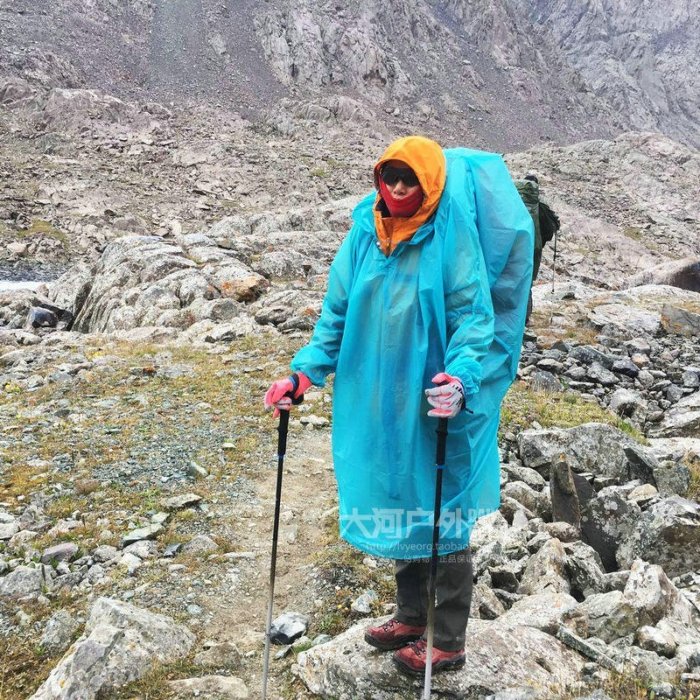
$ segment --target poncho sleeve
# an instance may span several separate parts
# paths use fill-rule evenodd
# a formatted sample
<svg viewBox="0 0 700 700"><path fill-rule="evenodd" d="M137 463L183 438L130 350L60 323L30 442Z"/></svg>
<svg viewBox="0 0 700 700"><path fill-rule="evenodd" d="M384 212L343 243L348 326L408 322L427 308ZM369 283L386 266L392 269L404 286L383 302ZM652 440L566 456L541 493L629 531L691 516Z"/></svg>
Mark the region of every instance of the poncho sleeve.
<svg viewBox="0 0 700 700"><path fill-rule="evenodd" d="M444 267L447 350L445 354L445 371L461 380L466 397L478 392L482 376L482 362L494 338L494 316L486 269L473 214L456 206L450 206L447 213L445 230Z"/></svg>
<svg viewBox="0 0 700 700"><path fill-rule="evenodd" d="M290 365L292 370L302 372L317 386L323 387L327 376L335 371L341 342L344 330L348 300L354 276L355 264L355 241L358 236L358 224L355 223L341 245L330 267L327 290L320 315L309 343L297 352Z"/></svg>

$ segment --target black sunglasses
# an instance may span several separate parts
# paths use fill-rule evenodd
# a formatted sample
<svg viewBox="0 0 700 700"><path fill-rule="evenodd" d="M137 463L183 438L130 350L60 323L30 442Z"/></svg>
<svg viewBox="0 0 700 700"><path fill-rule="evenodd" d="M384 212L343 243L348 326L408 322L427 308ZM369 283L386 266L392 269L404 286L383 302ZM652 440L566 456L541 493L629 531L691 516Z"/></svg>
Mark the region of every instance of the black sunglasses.
<svg viewBox="0 0 700 700"><path fill-rule="evenodd" d="M412 169L407 167L399 167L386 164L380 171L380 176L384 183L390 186L395 185L400 179L406 187L412 187L420 184L416 175Z"/></svg>

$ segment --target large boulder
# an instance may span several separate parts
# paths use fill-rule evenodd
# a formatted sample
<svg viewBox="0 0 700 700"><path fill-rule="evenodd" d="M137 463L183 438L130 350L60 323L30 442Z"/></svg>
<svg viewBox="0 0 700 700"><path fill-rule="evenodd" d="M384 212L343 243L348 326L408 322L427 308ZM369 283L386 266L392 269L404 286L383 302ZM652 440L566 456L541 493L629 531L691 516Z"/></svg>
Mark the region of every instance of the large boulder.
<svg viewBox="0 0 700 700"><path fill-rule="evenodd" d="M57 306L68 311L75 317L81 309L89 293L93 281L94 271L92 267L85 264L78 264L66 272L60 277L49 285L48 298Z"/></svg>
<svg viewBox="0 0 700 700"><path fill-rule="evenodd" d="M629 566L637 558L662 566L665 572L672 577L700 569L700 504L678 496L672 496L652 505L637 517L635 525L621 540L617 553L618 562L624 566Z"/></svg>
<svg viewBox="0 0 700 700"><path fill-rule="evenodd" d="M630 536L639 520L641 510L637 504L628 500L623 488L614 486L603 489L582 507L581 516L581 528L583 539L589 545L599 554L606 571L613 571L618 569L620 563L617 554L619 545L625 538Z"/></svg>
<svg viewBox="0 0 700 700"><path fill-rule="evenodd" d="M667 333L686 336L700 336L700 314L675 306L666 303L662 308L661 321L664 328Z"/></svg>
<svg viewBox="0 0 700 700"><path fill-rule="evenodd" d="M466 700L520 685L563 686L577 682L584 660L552 636L534 627L502 625L498 621L470 620L465 647L466 663L463 669L447 674L435 675L431 688L437 696ZM397 672L391 660L391 655L371 649L362 638L369 622L364 622L354 626L328 643L313 648L299 655L295 672L312 692L325 699L348 700L394 700L418 695L422 679L413 680Z"/></svg>
<svg viewBox="0 0 700 700"><path fill-rule="evenodd" d="M219 248L205 237L180 236L177 242L167 242L152 236L130 236L113 241L105 250L95 269L94 278L74 324L74 330L86 332L111 332L152 326L184 329L204 319L227 322L237 316L242 304L255 300L268 285L267 281L227 251ZM58 282L52 289L54 296L82 294L85 288L75 291L78 281L67 277L65 291Z"/></svg>
<svg viewBox="0 0 700 700"><path fill-rule="evenodd" d="M700 292L700 259L696 257L686 257L679 260L669 261L643 271L633 276L630 282L630 286L634 286L651 284L656 285L667 285L698 292Z"/></svg>
<svg viewBox="0 0 700 700"><path fill-rule="evenodd" d="M624 451L625 446L636 444L631 438L612 426L600 423L588 423L569 429L555 428L523 431L518 437L519 454L524 465L548 473L562 454L574 472L589 472L601 476L606 476L626 482L630 475L629 463Z"/></svg>
<svg viewBox="0 0 700 700"><path fill-rule="evenodd" d="M75 643L32 697L33 700L92 700L142 677L158 663L163 664L172 662L186 655L194 643L195 637L187 628L162 615L153 613L122 602L107 598L99 598L93 605L84 633Z"/></svg>
<svg viewBox="0 0 700 700"><path fill-rule="evenodd" d="M624 304L611 303L598 305L590 312L589 319L594 326L606 335L617 338L626 339L641 332L647 335L655 336L659 334L662 328L660 313Z"/></svg>

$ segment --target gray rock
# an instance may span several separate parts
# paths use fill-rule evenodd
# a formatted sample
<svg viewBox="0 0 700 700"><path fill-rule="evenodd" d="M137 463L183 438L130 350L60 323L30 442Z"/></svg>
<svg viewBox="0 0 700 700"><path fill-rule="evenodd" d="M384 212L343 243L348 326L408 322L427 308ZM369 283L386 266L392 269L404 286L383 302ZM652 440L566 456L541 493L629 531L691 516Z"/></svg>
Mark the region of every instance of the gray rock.
<svg viewBox="0 0 700 700"><path fill-rule="evenodd" d="M614 660L599 647L603 644L595 644L591 642L596 641L600 642L600 640L593 640L589 641L575 634L565 626L561 625L558 629L557 636L566 646L577 651L598 664L604 668L611 670L620 671Z"/></svg>
<svg viewBox="0 0 700 700"><path fill-rule="evenodd" d="M666 622L677 621L684 625L691 625L700 621L700 612L694 609L691 603L686 599L669 579L660 566L651 564L637 559L631 567L629 577L624 590L624 597L637 608L640 625L655 625L665 618ZM679 635L681 641L695 641L695 638L685 640Z"/></svg>
<svg viewBox="0 0 700 700"><path fill-rule="evenodd" d="M52 589L53 585L53 573L50 567L42 566L37 567L19 566L9 573L0 579L0 599L4 598L17 599L34 596L42 592L45 588Z"/></svg>
<svg viewBox="0 0 700 700"><path fill-rule="evenodd" d="M99 598L93 605L83 634L32 697L32 700L56 700L61 698L70 699L92 700L142 677L157 663L164 664L171 663L186 655L196 640L187 629L168 618L109 598Z"/></svg>
<svg viewBox="0 0 700 700"><path fill-rule="evenodd" d="M677 462L670 460L665 460L660 462L654 472L655 481L660 495L664 497L675 495L684 496L687 494L691 481L691 474L689 469L686 464Z"/></svg>
<svg viewBox="0 0 700 700"><path fill-rule="evenodd" d="M576 634L584 638L596 637L606 642L610 642L635 632L639 625L639 621L636 609L624 596L624 592L616 591L606 593L592 594L574 608L568 611L564 616L564 624Z"/></svg>
<svg viewBox="0 0 700 700"><path fill-rule="evenodd" d="M656 683L673 682L678 678L680 665L676 659L667 659L658 655L654 652L645 650L635 646L628 646L617 649L612 648L611 652L616 661L625 667L626 673L631 673L634 677L647 679L648 687Z"/></svg>
<svg viewBox="0 0 700 700"><path fill-rule="evenodd" d="M68 562L75 558L79 550L77 544L70 542L64 542L48 548L42 553L41 559L42 563L47 564L62 562Z"/></svg>
<svg viewBox="0 0 700 700"><path fill-rule="evenodd" d="M672 496L652 505L638 517L633 529L622 536L617 556L622 566L630 566L638 558L662 566L665 572L672 577L678 576L686 572L700 569L700 505L694 502L678 496Z"/></svg>
<svg viewBox="0 0 700 700"><path fill-rule="evenodd" d="M484 700L544 700L545 695L540 691L526 687L521 687L519 688L509 688L490 695L484 696Z"/></svg>
<svg viewBox="0 0 700 700"><path fill-rule="evenodd" d="M110 545L101 545L92 552L93 559L99 562L107 562L113 560L119 556L119 551L117 548Z"/></svg>
<svg viewBox="0 0 700 700"><path fill-rule="evenodd" d="M641 648L669 658L674 656L677 646L675 639L672 635L655 627L646 625L639 628L635 635L635 643Z"/></svg>
<svg viewBox="0 0 700 700"><path fill-rule="evenodd" d="M232 700L246 700L250 697L248 689L242 679L230 676L212 675L180 680L169 681L168 685L176 698L190 698L194 697L209 700L220 700L224 698Z"/></svg>
<svg viewBox="0 0 700 700"><path fill-rule="evenodd" d="M700 336L700 314L667 304L663 304L661 315L661 322L665 330L669 333L677 335L694 336Z"/></svg>
<svg viewBox="0 0 700 700"><path fill-rule="evenodd" d="M551 507L549 501L549 493L535 490L522 481L512 481L505 485L502 491L503 496L512 498L529 511L541 517L543 517L551 513Z"/></svg>
<svg viewBox="0 0 700 700"><path fill-rule="evenodd" d="M360 615L369 615L372 611L372 605L378 598L377 594L372 590L368 590L363 593L351 603L351 609L352 611Z"/></svg>
<svg viewBox="0 0 700 700"><path fill-rule="evenodd" d="M529 376L530 385L533 390L546 393L555 393L562 392L564 388L558 378L553 374L551 372L540 369L536 369Z"/></svg>
<svg viewBox="0 0 700 700"><path fill-rule="evenodd" d="M548 523L544 523L544 530L550 537L558 539L561 543L568 543L580 540L581 534L580 530L568 523L559 521Z"/></svg>
<svg viewBox="0 0 700 700"><path fill-rule="evenodd" d="M620 339L627 339L632 334L642 332L650 336L657 336L662 331L661 315L657 312L644 310L625 304L605 304L595 307L588 317L595 327L603 330L606 335Z"/></svg>
<svg viewBox="0 0 700 700"><path fill-rule="evenodd" d="M665 413L661 424L650 432L652 437L697 437L700 433L700 392L695 392L679 401Z"/></svg>
<svg viewBox="0 0 700 700"><path fill-rule="evenodd" d="M528 561L524 571L517 592L531 595L537 593L569 593L569 583L565 571L565 552L560 540L552 538L539 549Z"/></svg>
<svg viewBox="0 0 700 700"><path fill-rule="evenodd" d="M479 580L473 588L472 595L470 613L470 619L484 619L491 620L496 618L503 614L506 610L503 604L490 588L483 581Z"/></svg>
<svg viewBox="0 0 700 700"><path fill-rule="evenodd" d="M276 644L290 644L296 639L306 632L308 625L308 619L305 615L295 612L287 612L273 620L270 632L270 640Z"/></svg>
<svg viewBox="0 0 700 700"><path fill-rule="evenodd" d="M608 370L600 364L595 362L588 368L587 376L590 380L598 383L604 386L613 386L618 383L618 379L614 373Z"/></svg>
<svg viewBox="0 0 700 700"><path fill-rule="evenodd" d="M80 628L80 624L67 610L59 610L51 616L47 622L40 640L39 644L42 650L50 656L54 656L66 650L69 646Z"/></svg>
<svg viewBox="0 0 700 700"><path fill-rule="evenodd" d="M590 365L594 363L598 363L607 369L611 368L614 360L608 356L591 346L585 345L573 347L569 352L569 357L585 365Z"/></svg>
<svg viewBox="0 0 700 700"><path fill-rule="evenodd" d="M579 541L564 544L565 557L565 572L570 584L571 592L584 598L594 593L606 592L604 567L598 553L591 547L583 542Z"/></svg>
<svg viewBox="0 0 700 700"><path fill-rule="evenodd" d="M623 447L635 444L631 438L620 431L608 425L597 423L589 423L565 430L557 428L542 430L527 430L518 435L519 455L524 465L547 475L552 464L563 454L574 472L591 472L597 475L609 476L621 480L627 480L629 475L629 466Z"/></svg>
<svg viewBox="0 0 700 700"><path fill-rule="evenodd" d="M609 408L620 416L634 418L640 420L645 416L648 408L647 403L640 393L635 391L624 388L620 388L615 390L610 400Z"/></svg>
<svg viewBox="0 0 700 700"><path fill-rule="evenodd" d="M522 626L510 627L500 625L498 621L470 620L465 647L466 663L463 669L447 674L436 674L433 678L432 688L435 695L467 698L525 685L544 687L554 683L565 685L577 679L583 664L579 656L565 647L555 638L535 628ZM363 637L367 621L351 628L328 643L299 654L294 671L303 681L312 693L341 700L394 700L399 697L412 697L416 692L416 684L414 680L396 673L390 654L368 653Z"/></svg>
<svg viewBox="0 0 700 700"><path fill-rule="evenodd" d="M18 523L13 520L13 521L5 523L0 522L0 541L4 541L9 540L15 536L19 532L20 528Z"/></svg>
<svg viewBox="0 0 700 700"><path fill-rule="evenodd" d="M633 378L637 376L639 372L639 369L636 364L626 357L613 363L612 368L613 371Z"/></svg>
<svg viewBox="0 0 700 700"><path fill-rule="evenodd" d="M634 503L628 501L625 493L616 487L609 487L601 490L597 496L589 501L583 506L581 514L581 528L584 541L588 544L599 554L606 571L617 570L619 561L618 548L625 539L631 536L638 524L641 512L640 508Z"/></svg>
<svg viewBox="0 0 700 700"><path fill-rule="evenodd" d="M208 554L218 551L219 547L213 539L207 535L198 535L182 546L182 552L186 554Z"/></svg>
<svg viewBox="0 0 700 700"><path fill-rule="evenodd" d="M524 482L531 488L537 491L542 491L546 485L546 481L538 472L532 469L506 463L501 466L512 481L520 481Z"/></svg>
<svg viewBox="0 0 700 700"><path fill-rule="evenodd" d="M93 279L93 269L87 265L79 263L66 272L54 282L49 285L48 298L59 307L68 311L74 317L79 313L89 293Z"/></svg>
<svg viewBox="0 0 700 700"><path fill-rule="evenodd" d="M578 531L580 531L580 505L573 474L567 460L559 458L555 463L550 472L550 495L552 506L552 520L569 523Z"/></svg>
<svg viewBox="0 0 700 700"><path fill-rule="evenodd" d="M164 529L162 525L156 524L152 524L147 526L133 530L122 538L122 546L125 547L135 542L142 540L151 540L156 538Z"/></svg>
<svg viewBox="0 0 700 700"><path fill-rule="evenodd" d="M513 604L510 609L502 614L498 619L499 624L514 626L520 625L533 627L555 635L565 613L577 605L576 599L566 593L558 592L552 592L548 591L528 595Z"/></svg>
<svg viewBox="0 0 700 700"><path fill-rule="evenodd" d="M196 505L202 500L202 497L193 493L187 493L181 495L172 497L164 500L163 503L163 507L168 511L179 510Z"/></svg>
<svg viewBox="0 0 700 700"><path fill-rule="evenodd" d="M689 367L685 369L682 375L682 383L684 387L693 389L700 388L700 367Z"/></svg>

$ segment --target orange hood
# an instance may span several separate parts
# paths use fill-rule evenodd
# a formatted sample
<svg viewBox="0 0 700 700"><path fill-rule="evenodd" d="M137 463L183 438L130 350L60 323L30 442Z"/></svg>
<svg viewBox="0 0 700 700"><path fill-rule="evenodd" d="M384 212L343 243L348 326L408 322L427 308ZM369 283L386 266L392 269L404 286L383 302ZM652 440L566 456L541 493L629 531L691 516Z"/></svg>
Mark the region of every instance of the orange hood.
<svg viewBox="0 0 700 700"><path fill-rule="evenodd" d="M446 182L446 159L439 144L427 138L419 136L409 136L398 139L389 146L374 167L375 185L378 189L379 172L383 164L390 160L398 160L406 164L415 172L424 194L423 203L414 215L406 218L392 217L384 217L380 208L381 196L377 196L374 208L375 226L379 242L383 251L387 256L391 254L399 242L410 239L420 226L424 224L436 210Z"/></svg>

